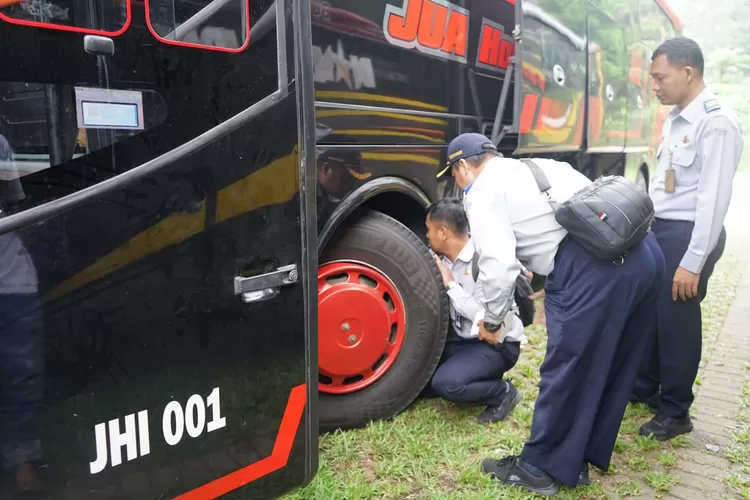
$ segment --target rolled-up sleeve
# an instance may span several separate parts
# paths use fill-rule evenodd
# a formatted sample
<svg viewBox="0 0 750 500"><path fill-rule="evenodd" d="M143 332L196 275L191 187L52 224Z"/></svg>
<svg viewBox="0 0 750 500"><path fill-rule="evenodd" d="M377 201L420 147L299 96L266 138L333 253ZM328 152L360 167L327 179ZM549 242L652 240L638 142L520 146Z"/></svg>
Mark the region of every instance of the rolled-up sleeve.
<svg viewBox="0 0 750 500"><path fill-rule="evenodd" d="M516 240L509 217L505 198L502 193L493 193L486 190L473 194L472 199L467 205L467 211L471 232L479 257L478 265L479 269L478 283L481 287L484 298L484 320L489 323L498 324L502 322L513 303L515 283L521 267L516 257Z"/></svg>
<svg viewBox="0 0 750 500"><path fill-rule="evenodd" d="M733 178L738 167L744 144L742 130L726 116L711 117L697 141L697 148L702 167L699 179L698 196L694 226L689 246L681 261L680 266L693 273L701 273L709 254L717 244L731 199Z"/></svg>

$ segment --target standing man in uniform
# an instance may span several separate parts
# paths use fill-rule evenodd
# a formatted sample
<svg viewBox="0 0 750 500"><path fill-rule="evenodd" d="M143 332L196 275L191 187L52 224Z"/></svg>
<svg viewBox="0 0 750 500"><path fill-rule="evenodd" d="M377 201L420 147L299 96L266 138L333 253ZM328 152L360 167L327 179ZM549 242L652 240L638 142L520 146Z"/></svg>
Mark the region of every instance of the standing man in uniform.
<svg viewBox="0 0 750 500"><path fill-rule="evenodd" d="M490 344L479 337L475 317L483 310L481 288L475 284L471 269L475 247L469 232L469 223L462 204L458 199L443 198L428 208L426 223L428 240L433 251L443 257L435 256L436 263L441 272L450 302L450 332L440 364L434 374L427 394L440 396L451 401L486 405L487 409L476 417L483 424L505 421L522 398L522 394L511 382L502 379L502 375L515 366L520 354L520 343L523 336L523 324L512 308L505 317L505 328L502 342Z"/></svg>
<svg viewBox="0 0 750 500"><path fill-rule="evenodd" d="M662 103L673 107L665 123L663 137L657 153L658 165L650 187L656 215L653 231L666 259L666 274L658 302L657 325L650 351L646 356L631 399L648 404L657 415L639 429L642 436L653 435L656 440L667 440L693 430L688 412L694 398L692 388L696 378L702 350L702 323L700 303L706 295L708 281L724 249L726 236L723 225L731 197L733 177L738 167L743 148L743 133L737 116L708 89L703 79L704 59L699 45L689 38L679 37L665 41L652 55L653 88Z"/></svg>
<svg viewBox="0 0 750 500"><path fill-rule="evenodd" d="M545 359L540 368L541 381L535 406L530 438L519 456L483 460L482 469L505 485L522 487L542 495L555 495L562 483L571 487L588 483L588 464L607 470L631 389L648 342L647 328L654 319L655 301L663 275L664 259L652 234L635 246L621 259L599 260L568 235L557 222L547 198L540 190L529 167L521 161L499 157L491 141L480 134L462 134L448 145L448 165L458 185L465 190L464 200L472 236L479 255L479 280L485 299L483 320L479 323L480 335L490 337L500 329L519 268L517 258L533 273L547 276L545 305L548 339ZM546 159L536 159L537 164L549 180L552 198L561 203L591 182L567 163Z"/></svg>

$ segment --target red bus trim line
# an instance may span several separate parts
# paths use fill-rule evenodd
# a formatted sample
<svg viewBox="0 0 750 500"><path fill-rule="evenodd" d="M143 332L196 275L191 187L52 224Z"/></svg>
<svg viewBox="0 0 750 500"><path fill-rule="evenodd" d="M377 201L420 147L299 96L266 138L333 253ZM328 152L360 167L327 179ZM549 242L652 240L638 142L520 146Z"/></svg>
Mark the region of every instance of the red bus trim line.
<svg viewBox="0 0 750 500"><path fill-rule="evenodd" d="M124 25L115 32L110 32L102 30L72 26L62 25L37 21L19 20L0 12L0 19L10 24L29 27L38 28L69 32L82 34L103 35L101 36L116 37L122 35L129 29L132 19L132 11L131 0L125 0L126 8L126 19Z"/></svg>
<svg viewBox="0 0 750 500"><path fill-rule="evenodd" d="M306 403L306 385L302 384L295 387L291 390L271 455L245 467L178 496L173 500L202 500L213 499L246 485L260 478L283 468L287 465L304 411Z"/></svg>
<svg viewBox="0 0 750 500"><path fill-rule="evenodd" d="M237 53L243 52L250 44L251 23L250 14L250 0L241 0L245 6L246 28L245 39L239 48L230 48L208 45L197 43L168 40L158 35L152 25L150 13L149 0L144 0L146 20L146 24L153 37L164 44L182 47L207 50L220 52Z"/></svg>
<svg viewBox="0 0 750 500"><path fill-rule="evenodd" d="M681 31L686 27L683 21L674 9L670 5L667 0L655 0L657 4L662 10L668 18L673 25L676 30Z"/></svg>

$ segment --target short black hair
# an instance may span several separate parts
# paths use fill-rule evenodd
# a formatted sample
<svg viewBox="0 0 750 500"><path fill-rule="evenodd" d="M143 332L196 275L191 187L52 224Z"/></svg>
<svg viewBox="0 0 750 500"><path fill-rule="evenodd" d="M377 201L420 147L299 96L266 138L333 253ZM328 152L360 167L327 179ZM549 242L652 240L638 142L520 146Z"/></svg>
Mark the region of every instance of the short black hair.
<svg viewBox="0 0 750 500"><path fill-rule="evenodd" d="M428 206L428 216L430 221L445 225L454 233L460 235L467 235L469 232L469 222L461 201L454 198L444 198Z"/></svg>
<svg viewBox="0 0 750 500"><path fill-rule="evenodd" d="M674 65L690 66L697 70L700 75L703 75L705 62L702 51L698 43L691 39L683 36L665 40L652 54L651 60L653 61L662 55L666 56L668 63Z"/></svg>

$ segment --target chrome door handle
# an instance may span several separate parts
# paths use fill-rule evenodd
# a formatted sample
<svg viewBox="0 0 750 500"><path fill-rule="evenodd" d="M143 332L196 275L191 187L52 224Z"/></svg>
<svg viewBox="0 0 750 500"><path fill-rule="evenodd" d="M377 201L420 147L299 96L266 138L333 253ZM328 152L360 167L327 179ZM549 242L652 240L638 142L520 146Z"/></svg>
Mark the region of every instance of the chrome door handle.
<svg viewBox="0 0 750 500"><path fill-rule="evenodd" d="M234 282L234 291L236 295L241 295L243 302L248 303L263 301L274 297L280 293L280 287L295 284L298 280L298 272L296 263L291 265L283 266L274 271L256 276L248 277L235 277Z"/></svg>

